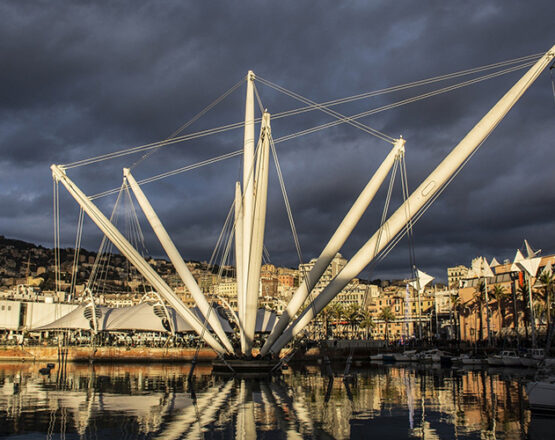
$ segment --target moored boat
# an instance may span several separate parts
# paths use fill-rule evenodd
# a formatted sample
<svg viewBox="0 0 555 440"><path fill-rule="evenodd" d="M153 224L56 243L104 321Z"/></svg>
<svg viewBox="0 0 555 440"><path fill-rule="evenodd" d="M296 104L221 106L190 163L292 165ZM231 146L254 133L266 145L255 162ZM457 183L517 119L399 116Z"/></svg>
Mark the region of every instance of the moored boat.
<svg viewBox="0 0 555 440"><path fill-rule="evenodd" d="M511 350L504 350L499 354L494 355L487 358L487 364L490 366L521 366L520 360L516 354L516 352ZM505 359L507 359L507 363L505 363Z"/></svg>
<svg viewBox="0 0 555 440"><path fill-rule="evenodd" d="M555 376L551 376L541 381L531 382L526 385L526 390L530 407L534 411L540 411L555 412Z"/></svg>
<svg viewBox="0 0 555 440"><path fill-rule="evenodd" d="M513 351L505 351L504 353L503 351L501 356L503 361L503 365L509 367L518 367L522 366L521 360L517 353Z"/></svg>

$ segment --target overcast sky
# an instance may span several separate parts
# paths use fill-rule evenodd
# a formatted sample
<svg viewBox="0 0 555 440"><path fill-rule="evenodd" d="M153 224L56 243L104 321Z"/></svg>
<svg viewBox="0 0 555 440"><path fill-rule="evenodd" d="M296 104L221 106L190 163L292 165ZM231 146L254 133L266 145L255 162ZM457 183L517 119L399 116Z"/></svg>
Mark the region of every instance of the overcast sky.
<svg viewBox="0 0 555 440"><path fill-rule="evenodd" d="M321 102L547 51L555 42L555 1L359 1L321 1L191 2L175 1L59 2L53 1L0 1L0 234L52 247L52 163L61 164L164 139L245 76L247 70L310 99ZM465 263L479 255L500 260L513 257L525 238L546 253L555 253L555 105L550 75L544 72L415 227L415 252L418 268L446 280L446 267ZM390 149L390 144L350 126L339 126L276 145L305 261L318 255L352 203ZM360 121L393 137L406 138L406 161L410 189L414 189L523 73L519 71L365 118ZM239 157L149 184L142 187L186 259L209 260L233 198L235 182L242 171ZM238 149L242 143L242 129L162 148L132 169L135 177L141 179ZM276 174L271 168L266 245L272 262L282 265L299 265ZM121 185L123 168L134 164L141 155L134 155L69 170L68 175L88 196ZM241 121L244 115L244 84L185 132L191 132ZM342 113L351 115L469 79L464 78L367 99L336 107ZM406 277L410 275L408 244L404 239L381 264L360 274L364 278ZM348 258L375 232L386 196L383 189L341 252ZM331 121L330 116L313 112L271 122L274 139ZM79 210L75 201L61 187L62 245L73 246ZM263 107L275 114L301 105L258 82L257 87ZM98 229L87 218L83 234L83 247L94 251L101 241ZM139 215L149 254L164 255L143 216ZM97 199L97 203L108 216L116 198ZM392 210L402 201L400 185L395 186ZM122 208L118 225L125 231L126 210Z"/></svg>

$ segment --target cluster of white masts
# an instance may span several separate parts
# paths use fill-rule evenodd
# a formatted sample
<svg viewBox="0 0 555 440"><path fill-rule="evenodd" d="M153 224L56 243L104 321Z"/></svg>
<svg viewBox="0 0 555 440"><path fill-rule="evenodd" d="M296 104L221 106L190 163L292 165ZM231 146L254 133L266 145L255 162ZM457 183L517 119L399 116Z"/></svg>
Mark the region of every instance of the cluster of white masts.
<svg viewBox="0 0 555 440"><path fill-rule="evenodd" d="M260 350L261 355L271 354L278 355L283 347L302 331L319 312L388 245L437 194L488 136L526 90L555 57L555 45L508 91L422 183L355 254L343 269L305 309L295 318L308 296L367 208L395 162L404 152L405 141L401 138L395 141L392 149L359 196L321 253L312 269L303 279L288 305ZM262 118L258 145L255 151L254 84L255 76L250 70L247 76L243 166L243 183L237 182L235 188L235 221L234 226L237 275L238 309L237 319L240 332L241 354L251 356L254 340L265 225L270 147L270 114L265 112ZM124 169L124 179L132 189L140 206L179 275L205 318L204 323L182 303L174 292L112 223L68 177L62 165L51 165L54 180L62 183L83 209L106 236L137 269L158 293L189 323L202 339L220 355L235 353L235 349L224 332L215 310L211 307L146 197L128 169ZM213 333L207 329L207 323L211 326Z"/></svg>

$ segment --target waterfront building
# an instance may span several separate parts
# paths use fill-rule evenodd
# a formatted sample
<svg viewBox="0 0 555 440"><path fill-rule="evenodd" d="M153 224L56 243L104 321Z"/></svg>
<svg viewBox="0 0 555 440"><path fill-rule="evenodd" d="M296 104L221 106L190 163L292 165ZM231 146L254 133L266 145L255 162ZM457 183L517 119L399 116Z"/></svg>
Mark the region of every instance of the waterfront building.
<svg viewBox="0 0 555 440"><path fill-rule="evenodd" d="M463 280L458 299L459 329L461 340L473 343L486 340L488 336L488 313L490 333L493 338L524 336L531 332L530 322L528 317L529 303L528 290L523 272L513 270L511 261L507 260L494 268L494 276L487 278L488 301L486 301L483 289L484 278L473 276ZM545 287L540 280L541 273L545 267L555 265L555 255L548 255L541 258L536 277L531 277L532 297L534 307L536 330L539 335L545 335L547 329Z"/></svg>
<svg viewBox="0 0 555 440"><path fill-rule="evenodd" d="M407 281L403 281L401 285L392 285L383 289L378 296L369 299L367 310L375 324L372 334L374 338L394 340L403 340L418 336L421 330L423 338L430 335L435 306L434 288L427 288L420 297L420 308L418 305L418 296L416 291L409 285L407 299ZM392 314L392 320L386 323L381 317L383 312L386 308L390 310Z"/></svg>
<svg viewBox="0 0 555 440"><path fill-rule="evenodd" d="M463 265L457 265L459 266L451 267L447 268L448 287L452 288L456 288L460 287L461 281L466 278L467 274L468 274L469 268Z"/></svg>

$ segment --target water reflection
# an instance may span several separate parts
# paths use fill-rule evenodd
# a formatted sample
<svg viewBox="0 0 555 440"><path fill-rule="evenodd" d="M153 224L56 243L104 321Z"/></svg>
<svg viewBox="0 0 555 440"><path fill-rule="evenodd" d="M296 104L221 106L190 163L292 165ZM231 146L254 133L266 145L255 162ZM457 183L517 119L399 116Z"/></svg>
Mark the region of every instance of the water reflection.
<svg viewBox="0 0 555 440"><path fill-rule="evenodd" d="M173 440L182 439L208 439L403 438L473 438L532 439L553 438L555 419L531 417L522 385L527 381L526 371L387 368L356 369L346 378L322 375L318 366L304 366L302 371L288 369L282 377L266 381L238 379L223 379L212 376L210 366L197 365L191 386L187 380L189 365L68 365L64 371L41 376L38 364L0 364L0 436L11 438L83 439L134 438Z"/></svg>

